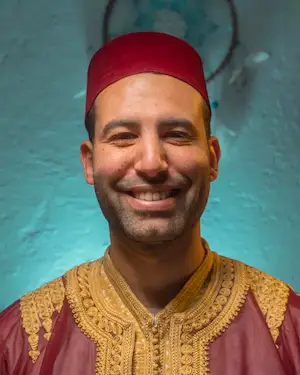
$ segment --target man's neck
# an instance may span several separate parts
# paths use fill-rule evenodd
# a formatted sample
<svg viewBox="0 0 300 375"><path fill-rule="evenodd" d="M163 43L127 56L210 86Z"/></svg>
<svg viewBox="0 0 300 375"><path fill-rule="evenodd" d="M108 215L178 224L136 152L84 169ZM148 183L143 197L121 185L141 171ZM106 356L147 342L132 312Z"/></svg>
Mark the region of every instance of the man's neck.
<svg viewBox="0 0 300 375"><path fill-rule="evenodd" d="M145 249L142 244L128 244L111 235L111 245L109 251L110 256L114 266L124 278L134 294L149 311L156 313L165 307L180 291L184 285L201 264L205 256L205 251L200 234L200 227L196 226L190 235L168 243L164 243L156 246L152 249Z"/></svg>

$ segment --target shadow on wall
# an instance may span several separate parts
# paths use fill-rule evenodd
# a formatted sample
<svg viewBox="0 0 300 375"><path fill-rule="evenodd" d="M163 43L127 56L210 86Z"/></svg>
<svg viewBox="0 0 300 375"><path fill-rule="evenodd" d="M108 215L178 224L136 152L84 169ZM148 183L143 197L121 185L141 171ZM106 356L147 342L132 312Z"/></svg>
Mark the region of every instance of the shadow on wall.
<svg viewBox="0 0 300 375"><path fill-rule="evenodd" d="M247 116L247 112L251 105L252 98L255 94L258 87L258 83L256 79L259 67L258 62L259 59L268 59L268 54L264 52L251 53L244 47L239 47L236 51L233 59L221 78L218 90L219 92L219 104L215 111L216 119L225 126L232 136L239 136L242 130L243 125Z"/></svg>
<svg viewBox="0 0 300 375"><path fill-rule="evenodd" d="M299 12L300 6L292 1L287 2L281 12L277 1L266 0L265 2L244 2L239 5L238 10L240 37L240 45L237 49L232 61L220 78L217 89L219 105L215 112L217 120L224 127L234 136L239 136L249 115L253 115L251 108L254 97L260 97L264 100L263 93L267 89L261 85L267 84L274 88L278 87L278 103L282 97L280 92L285 85L293 87L297 93L300 80L297 74L290 81L291 74L294 70L295 62L299 60L299 48L294 48L287 35L296 34L299 27L295 23L285 24L290 14ZM297 108L296 100L290 107ZM274 113L281 110L280 108L274 108ZM282 33L282 27L286 28L286 33ZM289 59L285 58L288 54Z"/></svg>
<svg viewBox="0 0 300 375"><path fill-rule="evenodd" d="M262 2L245 2L237 4L236 0L239 34L239 45L234 54L233 58L227 68L216 80L212 86L214 93L214 99L217 105L215 111L216 122L215 127L221 132L233 140L240 135L249 117L253 115L252 107L253 99L259 94L261 82L260 70L263 69L265 74L270 75L270 71L266 70L265 64L269 59L270 55L278 60L280 53L274 40L281 31L276 25L278 24L278 12L269 12L273 5L269 0ZM210 48L217 45L221 51L228 42L224 36L229 25L230 19L228 9L224 9L226 1L213 0L213 1L204 0L205 8L212 18L214 22L221 26L222 34L218 35L207 44L205 51L204 58L214 62L215 48ZM278 43L283 43L282 38L278 38L282 41ZM219 7L216 7L216 3L219 3ZM264 16L268 13L268 17Z"/></svg>
<svg viewBox="0 0 300 375"><path fill-rule="evenodd" d="M96 51L102 44L102 37L103 17L104 13L108 0L103 0L99 1L93 0L80 0L81 4L82 12L82 23L85 36L86 53L89 60Z"/></svg>

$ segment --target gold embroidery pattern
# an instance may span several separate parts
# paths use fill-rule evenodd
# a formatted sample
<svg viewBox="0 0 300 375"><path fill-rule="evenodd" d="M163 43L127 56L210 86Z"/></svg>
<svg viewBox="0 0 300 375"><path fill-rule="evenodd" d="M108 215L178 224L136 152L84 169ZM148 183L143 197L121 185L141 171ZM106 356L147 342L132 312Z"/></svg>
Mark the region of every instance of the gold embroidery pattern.
<svg viewBox="0 0 300 375"><path fill-rule="evenodd" d="M134 333L131 326L127 323L121 320L115 321L109 317L101 306L101 301L94 295L93 291L100 291L99 284L93 289L93 284L98 282L99 274L94 276L90 269L101 264L102 260L98 261L84 264L68 272L65 277L67 282L66 289L67 297L75 320L78 326L84 334L92 340L97 346L96 374L103 374L122 375L131 373L132 358L134 343ZM96 268L99 272L99 267Z"/></svg>
<svg viewBox="0 0 300 375"><path fill-rule="evenodd" d="M147 353L145 362L143 363L144 368L152 368L153 375L159 375L167 371L164 365L166 350L162 337L168 334L169 328L169 323L171 316L175 313L182 312L188 309L194 303L214 264L214 253L210 251L207 243L203 243L206 248L206 256L198 269L178 294L175 299L170 302L165 308L154 317L140 302L132 292L123 278L116 270L107 252L103 260L103 268L110 282L121 299L128 308L134 318L142 330L146 338L151 342L150 347L150 352Z"/></svg>
<svg viewBox="0 0 300 375"><path fill-rule="evenodd" d="M207 292L198 308L188 316L184 317L187 321L181 325L181 329L175 337L180 337L181 344L178 348L178 355L174 357L173 364L173 368L178 369L178 373L184 375L198 374L205 375L209 374L209 366L208 353L210 343L224 332L240 311L245 301L248 289L246 274L244 265L238 262L225 258L216 255L214 273L211 282L216 288L208 286L208 292L215 292L210 297L210 302ZM173 342L173 347L177 346L176 342ZM177 363L177 358L180 358L180 363Z"/></svg>
<svg viewBox="0 0 300 375"><path fill-rule="evenodd" d="M284 316L286 311L290 289L285 283L254 268L248 266L247 268L250 285L252 291L262 312L265 317L268 326L275 344L278 338L280 328L284 320Z"/></svg>
<svg viewBox="0 0 300 375"><path fill-rule="evenodd" d="M169 309L166 313L161 313L156 325L150 313L146 318L148 322L136 327L136 314L129 316L112 307L109 303L109 299L103 297L100 273L103 269L103 259L77 267L66 274L66 294L76 322L83 333L95 342L97 349L96 375L129 375L136 374L133 368L142 374L175 374L190 375L194 374L209 375L208 351L210 343L225 331L243 306L248 290L246 266L238 262L225 258L220 257L213 252L213 266L211 270L210 280L200 294L200 302L192 305L190 309L184 311L178 306L180 312L171 314ZM141 335L147 323L147 334L144 338L146 352L138 358L143 361L136 369L134 365L136 343L137 337ZM119 287L124 287L124 295L128 295L128 287L120 283ZM167 366L164 362L167 357L172 361ZM166 350L170 350L171 355L166 355ZM128 303L123 298L122 303ZM119 295L115 292L118 300Z"/></svg>
<svg viewBox="0 0 300 375"><path fill-rule="evenodd" d="M214 254L210 251L199 268L180 292L178 296L165 307L162 312L159 312L156 316L157 320L163 318L164 320L171 317L171 315L179 310L184 311L190 306L198 294L208 275L214 263ZM138 300L129 288L126 282L120 274L116 271L108 254L106 254L103 260L104 269L107 276L114 288L128 307L132 314L139 323L140 325L145 327L144 330L147 337L148 335L152 328L153 316Z"/></svg>
<svg viewBox="0 0 300 375"><path fill-rule="evenodd" d="M35 363L39 357L40 353L38 349L39 335L41 328L44 328L45 333L44 334L45 339L49 340L51 336L52 326L52 317L54 312L60 312L62 308L65 295L64 290L64 286L61 278L59 278L41 287L35 291L27 294L20 299L20 307L23 327L28 336L28 341L31 348L29 355L31 358L33 363Z"/></svg>

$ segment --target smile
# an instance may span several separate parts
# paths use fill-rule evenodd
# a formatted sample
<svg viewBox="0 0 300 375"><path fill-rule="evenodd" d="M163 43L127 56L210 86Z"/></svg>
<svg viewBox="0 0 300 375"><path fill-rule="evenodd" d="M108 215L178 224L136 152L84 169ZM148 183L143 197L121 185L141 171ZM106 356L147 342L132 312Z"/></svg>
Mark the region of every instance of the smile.
<svg viewBox="0 0 300 375"><path fill-rule="evenodd" d="M138 199L144 201L160 201L168 198L173 197L179 192L179 189L175 190L174 188L174 190L157 192L151 192L131 193L132 196L136 199Z"/></svg>
<svg viewBox="0 0 300 375"><path fill-rule="evenodd" d="M128 201L132 208L139 212L146 211L150 212L167 211L172 210L176 207L177 197L180 193L180 189L173 189L166 191L159 191L127 192Z"/></svg>
<svg viewBox="0 0 300 375"><path fill-rule="evenodd" d="M172 190L160 192L130 192L129 194L136 199L144 201L157 201L164 200L171 197L175 197L179 192L179 189L172 189Z"/></svg>

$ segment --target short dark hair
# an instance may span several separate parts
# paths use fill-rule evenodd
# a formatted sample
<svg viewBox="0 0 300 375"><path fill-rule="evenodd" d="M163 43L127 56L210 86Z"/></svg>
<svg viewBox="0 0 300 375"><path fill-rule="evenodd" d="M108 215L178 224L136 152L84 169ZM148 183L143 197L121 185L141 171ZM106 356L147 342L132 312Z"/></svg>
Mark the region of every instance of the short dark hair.
<svg viewBox="0 0 300 375"><path fill-rule="evenodd" d="M210 138L211 136L211 111L206 101L203 100L203 106L202 110L203 114L204 124L206 132L207 138Z"/></svg>
<svg viewBox="0 0 300 375"><path fill-rule="evenodd" d="M85 126L88 133L89 139L92 143L93 142L95 134L95 113L94 104L88 113L85 122ZM211 119L211 113L207 104L204 100L203 102L203 111L204 121L207 138L210 138L211 134L211 125L210 127Z"/></svg>
<svg viewBox="0 0 300 375"><path fill-rule="evenodd" d="M85 121L85 127L88 133L89 139L92 143L93 142L95 133L95 115L94 104L87 114Z"/></svg>

